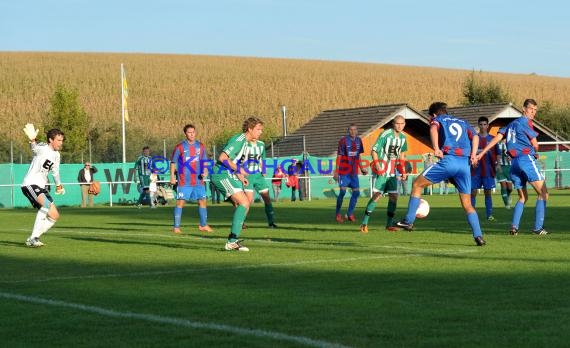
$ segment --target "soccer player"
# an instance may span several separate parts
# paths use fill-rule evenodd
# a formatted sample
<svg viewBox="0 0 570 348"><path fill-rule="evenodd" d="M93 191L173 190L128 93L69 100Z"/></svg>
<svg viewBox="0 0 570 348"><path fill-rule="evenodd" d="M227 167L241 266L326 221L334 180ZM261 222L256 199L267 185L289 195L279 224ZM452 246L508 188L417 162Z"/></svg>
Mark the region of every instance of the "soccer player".
<svg viewBox="0 0 570 348"><path fill-rule="evenodd" d="M182 211L186 201L198 201L198 206L199 224L198 229L202 232L213 232L213 230L207 223L207 197L203 179L204 175L208 175L207 168L204 164L207 159L206 150L203 144L196 140L196 130L195 126L191 124L186 124L183 129L186 139L175 146L172 154L170 168L170 182L172 185L177 184L176 203L174 210L174 219L173 232L177 234L181 234L180 230Z"/></svg>
<svg viewBox="0 0 570 348"><path fill-rule="evenodd" d="M392 128L383 131L379 136L372 148L371 154L373 161L373 172L375 176L373 195L368 202L366 207L364 217L359 231L363 233L368 233L368 224L370 215L374 210L378 201L384 192L389 194L387 211L386 230L391 231L395 231L399 229L394 226L394 217L397 206L398 194L398 182L396 174L396 168L401 176L401 180L406 180L408 173L405 169L405 153L407 150L407 141L403 131L405 124L405 118L401 115L397 115L392 122Z"/></svg>
<svg viewBox="0 0 570 348"><path fill-rule="evenodd" d="M58 129L52 129L47 132L47 143L37 143L36 139L38 132L32 124L26 124L24 131L29 140L31 149L34 154L30 167L22 183L21 188L23 193L30 202L34 208L38 209L31 235L26 241L26 245L30 247L40 247L45 244L40 241L40 237L50 229L55 223L59 217L59 212L52 198L46 188L48 181L48 173L51 171L56 187L55 194L65 194L65 190L61 184L59 172L60 160L60 153L64 140L64 133Z"/></svg>
<svg viewBox="0 0 570 348"><path fill-rule="evenodd" d="M454 184L459 194L461 204L466 214L468 223L470 225L475 243L479 246L485 245L477 213L471 204L471 181L470 164L476 164L476 154L478 147L478 137L474 128L465 121L447 114L447 104L442 102L435 102L430 105L429 112L432 117L430 124L430 136L435 157L441 158L438 162L424 170L413 182L412 191L408 205L408 210L404 219L397 222L396 226L412 231L416 216L416 212L420 203L422 188L429 186L447 179Z"/></svg>
<svg viewBox="0 0 570 348"><path fill-rule="evenodd" d="M537 102L533 99L526 99L523 104L523 114L518 118L505 127L500 129L499 132L477 157L480 158L504 138L506 138L507 153L512 158L510 173L514 188L517 189L519 199L515 205L513 212L512 223L509 232L512 235L518 235L519 228L524 206L528 199L527 182L533 187L537 194L537 199L535 209L535 220L533 233L537 235L544 235L548 233L544 228L544 222L548 193L544 176L541 172L540 165L537 160L538 158L538 145L537 138L538 134L534 129L532 122L537 112Z"/></svg>
<svg viewBox="0 0 570 348"><path fill-rule="evenodd" d="M241 244L239 237L241 233L242 227L250 205L249 199L242 189L248 185L247 173L242 166L241 160L245 154L248 142L259 139L263 131L263 122L260 118L252 116L246 119L243 124L242 129L243 133L237 134L231 137L220 154L212 171L211 180L222 193L225 198L230 198L235 206L230 232L228 239L225 245L225 250L249 251L249 248Z"/></svg>
<svg viewBox="0 0 570 348"><path fill-rule="evenodd" d="M358 172L359 166L362 173L366 176L367 170L361 165L360 156L364 152L362 140L358 135L358 130L356 124L351 124L348 128L348 135L344 136L339 140L336 161L337 167L333 175L333 179L339 183L339 194L337 198L336 209L336 221L339 223L345 222L341 214L341 210L346 190L350 187L352 192L348 208L345 219L352 222L357 220L354 215L354 211L358 198L360 194Z"/></svg>
<svg viewBox="0 0 570 348"><path fill-rule="evenodd" d="M498 161L497 164L497 173L496 177L501 187L501 194L504 204L507 209L511 208L512 197L510 196L513 190L512 180L510 174L511 163L511 159L507 152L506 143L505 141L502 141L497 144Z"/></svg>
<svg viewBox="0 0 570 348"><path fill-rule="evenodd" d="M266 153L265 152L265 146L264 142L258 139L254 139L247 142L246 150L241 161L244 165L244 169L248 175L248 183L244 190L248 198L251 206L254 200L254 191L258 192L263 201L268 224L269 228L277 228L277 226L274 222L274 212L269 193L269 185L265 177L265 171L264 162Z"/></svg>
<svg viewBox="0 0 570 348"><path fill-rule="evenodd" d="M471 201L474 208L476 205L476 198L478 189L483 188L484 192L486 217L488 221L494 221L495 219L492 214L493 209L492 196L492 191L495 187L495 183L497 156L497 149L495 147L481 158L476 166L472 167L471 172ZM478 119L479 133L479 150L483 149L493 138L488 132L489 124L488 118L483 116Z"/></svg>
<svg viewBox="0 0 570 348"><path fill-rule="evenodd" d="M137 201L137 205L139 208L142 206L142 202L149 196L149 190L150 178L151 170L149 165L151 161L150 152L150 147L144 146L142 150L142 154L139 156L135 162L135 168L137 175L138 180L140 184L140 195Z"/></svg>

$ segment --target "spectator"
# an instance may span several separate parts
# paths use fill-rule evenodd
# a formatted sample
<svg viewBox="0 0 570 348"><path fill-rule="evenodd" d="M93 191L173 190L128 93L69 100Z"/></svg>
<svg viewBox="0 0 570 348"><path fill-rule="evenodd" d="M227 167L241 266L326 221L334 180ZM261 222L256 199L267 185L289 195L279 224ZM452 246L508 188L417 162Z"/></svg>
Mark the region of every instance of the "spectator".
<svg viewBox="0 0 570 348"><path fill-rule="evenodd" d="M274 202L276 202L279 200L279 196L282 188L282 180L288 176L282 171L281 166L277 166L277 169L276 169L272 178L272 184L274 195Z"/></svg>
<svg viewBox="0 0 570 348"><path fill-rule="evenodd" d="M292 202L296 201L296 191L298 191L299 199L300 201L304 201L303 200L301 189L298 176L300 171L300 166L298 166L297 160L293 159L291 164L288 168L287 179L286 186L291 188L291 200Z"/></svg>
<svg viewBox="0 0 570 348"><path fill-rule="evenodd" d="M86 201L88 200L89 207L93 207L94 203L94 194L91 192L89 192L90 185L94 180L94 174L98 171L96 167L92 166L90 162L86 162L83 168L79 171L78 175L77 180L80 184L81 192L81 207L84 208L86 207Z"/></svg>
<svg viewBox="0 0 570 348"><path fill-rule="evenodd" d="M148 199L149 194L150 174L151 174L150 170L149 165L151 161L150 150L150 146L145 146L142 150L142 154L138 157L135 163L136 177L138 180L140 187L140 195L137 201L137 205L140 209L144 201Z"/></svg>

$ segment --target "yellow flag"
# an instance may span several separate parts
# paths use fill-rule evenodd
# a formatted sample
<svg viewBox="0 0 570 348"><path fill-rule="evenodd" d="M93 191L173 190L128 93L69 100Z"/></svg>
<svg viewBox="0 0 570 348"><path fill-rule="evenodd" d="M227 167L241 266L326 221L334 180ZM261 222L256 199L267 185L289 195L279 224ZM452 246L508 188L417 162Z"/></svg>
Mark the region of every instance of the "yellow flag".
<svg viewBox="0 0 570 348"><path fill-rule="evenodd" d="M122 86L123 104L124 118L127 122L129 121L128 108L128 86L126 76L126 71L123 71L123 82Z"/></svg>

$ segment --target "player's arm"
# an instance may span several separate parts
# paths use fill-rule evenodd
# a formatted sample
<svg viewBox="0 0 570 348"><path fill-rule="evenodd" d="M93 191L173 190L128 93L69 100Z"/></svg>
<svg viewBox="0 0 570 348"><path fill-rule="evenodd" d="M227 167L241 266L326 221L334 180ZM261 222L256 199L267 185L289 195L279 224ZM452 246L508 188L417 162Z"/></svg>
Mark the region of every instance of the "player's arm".
<svg viewBox="0 0 570 348"><path fill-rule="evenodd" d="M503 139L503 135L502 133L498 133L487 145L486 147L479 152L476 156L477 161L479 161L485 154L487 152ZM477 151L478 145L477 143L477 147L474 148L475 152Z"/></svg>
<svg viewBox="0 0 570 348"><path fill-rule="evenodd" d="M439 145L439 131L438 133L439 124L437 123L432 123L430 126L430 137L432 145L434 152L434 156L439 158L443 158L443 153L440 148Z"/></svg>
<svg viewBox="0 0 570 348"><path fill-rule="evenodd" d="M175 172L176 174L177 165L176 163L171 161L170 164L170 181L169 181L171 185L177 184L176 183L177 181Z"/></svg>
<svg viewBox="0 0 570 348"><path fill-rule="evenodd" d="M477 152L479 147L479 135L475 134L472 136L471 143L471 148L470 159L471 165L475 166L477 163L479 159L477 156Z"/></svg>
<svg viewBox="0 0 570 348"><path fill-rule="evenodd" d="M401 173L401 179L406 181L408 174L405 168L406 157L405 153L401 152L397 161L396 166L397 170Z"/></svg>
<svg viewBox="0 0 570 348"><path fill-rule="evenodd" d="M55 161L51 168L52 176L53 177L56 188L55 194L60 195L64 195L66 192L61 182L59 170L60 162L60 158L59 153L58 153Z"/></svg>
<svg viewBox="0 0 570 348"><path fill-rule="evenodd" d="M229 167L230 171L234 173L241 182L245 185L247 185L247 180L241 170L238 170L238 168L237 164L232 161L226 152L222 151L218 157L218 161L222 163L227 168Z"/></svg>

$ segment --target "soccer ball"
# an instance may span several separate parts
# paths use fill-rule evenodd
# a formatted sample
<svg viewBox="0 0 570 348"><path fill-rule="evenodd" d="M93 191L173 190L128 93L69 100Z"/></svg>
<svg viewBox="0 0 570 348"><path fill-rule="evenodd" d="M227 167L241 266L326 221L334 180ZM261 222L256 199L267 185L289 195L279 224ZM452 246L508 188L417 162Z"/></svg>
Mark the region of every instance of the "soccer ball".
<svg viewBox="0 0 570 348"><path fill-rule="evenodd" d="M424 199L420 199L420 203L416 212L416 218L424 218L428 216L430 209L429 203L425 200Z"/></svg>

